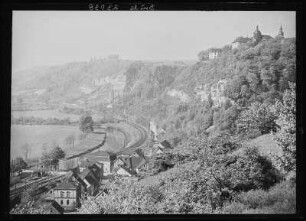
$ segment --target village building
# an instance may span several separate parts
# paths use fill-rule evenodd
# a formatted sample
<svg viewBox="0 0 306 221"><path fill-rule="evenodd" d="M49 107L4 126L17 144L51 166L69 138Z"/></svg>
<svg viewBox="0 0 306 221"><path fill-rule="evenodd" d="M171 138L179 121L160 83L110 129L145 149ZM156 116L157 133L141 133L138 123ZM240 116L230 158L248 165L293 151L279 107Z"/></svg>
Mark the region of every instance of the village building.
<svg viewBox="0 0 306 221"><path fill-rule="evenodd" d="M63 214L64 212L64 208L59 205L55 200L53 200L48 203L47 204L45 208L46 212L50 214Z"/></svg>
<svg viewBox="0 0 306 221"><path fill-rule="evenodd" d="M172 149L171 144L166 140L163 141L158 144L158 148L159 147L162 149L168 149L166 148L171 149Z"/></svg>
<svg viewBox="0 0 306 221"><path fill-rule="evenodd" d="M115 172L115 174L125 177L132 177L133 175L137 175L136 174L132 172L132 171L127 168L123 166L122 166L118 168L117 168Z"/></svg>
<svg viewBox="0 0 306 221"><path fill-rule="evenodd" d="M138 148L139 149L132 149L129 148L125 149L121 151L116 154L118 158L119 157L129 157L133 156L144 157L144 154L142 150Z"/></svg>
<svg viewBox="0 0 306 221"><path fill-rule="evenodd" d="M169 152L169 149L167 148L162 148L158 146L159 147L155 148L154 153L157 154L164 154Z"/></svg>
<svg viewBox="0 0 306 221"><path fill-rule="evenodd" d="M113 169L114 160L116 159L116 155L110 152L104 151L98 151L87 154L84 159L85 160L87 160L91 162L103 164L103 173L104 177L106 175L112 174L111 173Z"/></svg>
<svg viewBox="0 0 306 221"><path fill-rule="evenodd" d="M221 51L220 49L212 48L211 48L208 53L208 58L210 59L214 59L218 57L220 56L218 55L222 52Z"/></svg>
<svg viewBox="0 0 306 221"><path fill-rule="evenodd" d="M90 195L95 195L99 190L100 185L102 181L103 173L103 167L102 165L101 167L99 163L90 163L85 168L79 167L81 168L74 168L76 169L72 170L72 174L71 177L74 182L78 182L80 184L82 193L85 192Z"/></svg>
<svg viewBox="0 0 306 221"><path fill-rule="evenodd" d="M79 164L79 158L77 157L70 159L60 159L58 163L58 167L60 171L66 171L76 168Z"/></svg>
<svg viewBox="0 0 306 221"><path fill-rule="evenodd" d="M284 33L281 25L280 28L276 37L283 38L284 38Z"/></svg>
<svg viewBox="0 0 306 221"><path fill-rule="evenodd" d="M247 37L244 37L240 36L242 37L238 37L232 42L231 47L232 45L232 49L238 48L238 47L251 41L251 39Z"/></svg>
<svg viewBox="0 0 306 221"><path fill-rule="evenodd" d="M262 39L262 35L258 27L258 25L257 25L255 30L253 34L252 42L255 44L259 43Z"/></svg>
<svg viewBox="0 0 306 221"><path fill-rule="evenodd" d="M133 149L127 149L117 154L117 158L114 163L114 173L117 173L118 175L118 170L122 172L124 171L118 169L122 167L132 174L138 173L139 169L140 169L146 166L147 162L147 159L141 149L131 150Z"/></svg>
<svg viewBox="0 0 306 221"><path fill-rule="evenodd" d="M260 42L262 41L266 41L271 39L273 38L269 35L263 35L260 31L258 27L258 26L257 24L256 29L253 34L252 42L255 46L256 45Z"/></svg>
<svg viewBox="0 0 306 221"><path fill-rule="evenodd" d="M281 25L277 35L276 34L275 39L277 39L281 41L281 44L283 44L285 40L284 35L284 33Z"/></svg>
<svg viewBox="0 0 306 221"><path fill-rule="evenodd" d="M54 200L62 207L63 207L65 211L74 211L80 204L80 186L75 184L71 182L65 182L54 188L53 189Z"/></svg>
<svg viewBox="0 0 306 221"><path fill-rule="evenodd" d="M87 169L86 169L80 173L76 176L78 176L77 181L79 181L80 185L83 187L85 192L90 195L94 195L98 192L99 188L99 181L93 174L91 170Z"/></svg>

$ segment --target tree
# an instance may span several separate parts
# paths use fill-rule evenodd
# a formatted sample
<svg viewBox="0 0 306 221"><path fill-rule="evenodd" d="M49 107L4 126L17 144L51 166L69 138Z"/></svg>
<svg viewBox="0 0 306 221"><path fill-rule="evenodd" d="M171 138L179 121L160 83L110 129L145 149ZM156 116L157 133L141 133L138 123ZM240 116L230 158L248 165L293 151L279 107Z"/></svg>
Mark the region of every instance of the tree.
<svg viewBox="0 0 306 221"><path fill-rule="evenodd" d="M262 104L258 102L253 102L249 108L241 112L237 122L238 132L249 132L253 130L258 130L263 134L269 133L271 131L276 131L277 126L275 121L276 117L271 108L269 104L265 103Z"/></svg>
<svg viewBox="0 0 306 221"><path fill-rule="evenodd" d="M58 161L58 160L63 158L65 157L65 153L62 148L58 147L60 146L55 146L51 151L50 155L51 157L51 162L53 165L59 162Z"/></svg>
<svg viewBox="0 0 306 221"><path fill-rule="evenodd" d="M21 148L24 154L25 160L29 159L28 158L28 155L31 151L30 147L28 143L26 143L22 145Z"/></svg>
<svg viewBox="0 0 306 221"><path fill-rule="evenodd" d="M89 115L84 115L82 116L81 117L79 123L79 127L82 132L87 134L93 131L93 127L94 123L92 117Z"/></svg>
<svg viewBox="0 0 306 221"><path fill-rule="evenodd" d="M42 160L44 165L46 166L55 165L58 163L58 160L65 157L65 153L62 148L60 148L58 144L54 142L53 142L51 147L52 148L48 150L46 146L48 144L44 144L43 146L43 150L41 160Z"/></svg>
<svg viewBox="0 0 306 221"><path fill-rule="evenodd" d="M282 148L283 152L279 159L281 166L286 172L295 171L296 169L296 96L295 87L296 89L295 83L289 83L289 90L286 90L284 93L282 102L278 101L275 104L273 109L275 113L278 117L276 122L279 128L275 134L275 139L280 146Z"/></svg>
<svg viewBox="0 0 306 221"><path fill-rule="evenodd" d="M20 172L21 170L26 168L27 166L26 162L22 159L24 158L18 157L16 159L11 162L10 169L12 173L16 172Z"/></svg>

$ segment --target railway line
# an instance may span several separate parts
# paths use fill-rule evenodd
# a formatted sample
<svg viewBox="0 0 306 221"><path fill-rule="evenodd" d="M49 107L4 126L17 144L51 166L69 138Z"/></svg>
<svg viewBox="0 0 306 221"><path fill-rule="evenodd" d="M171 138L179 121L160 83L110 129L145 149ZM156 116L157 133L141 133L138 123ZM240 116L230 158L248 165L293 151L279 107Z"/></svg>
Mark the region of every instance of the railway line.
<svg viewBox="0 0 306 221"><path fill-rule="evenodd" d="M127 145L121 149L123 150L121 151L128 149L135 149L140 147L145 144L146 141L148 137L147 131L143 127L136 124L132 122L129 122L124 120L120 120L120 121L130 125L131 126L138 130L139 134L139 139L134 140L136 141L131 142L131 138L130 134L125 131L121 128L120 127L116 127L116 129L123 133L126 140L125 142ZM31 185L39 185L39 187L46 186L48 183L62 179L65 175L59 175L52 177L48 177L33 181L22 186L18 187L15 189L10 190L10 199L11 201L15 199L22 194L22 192L26 189ZM104 145L106 141L106 133L102 133L100 134L104 134L104 138L101 142L101 143L94 147L86 150L80 153L67 157L66 160L71 160L91 152ZM120 150L119 153L121 152Z"/></svg>
<svg viewBox="0 0 306 221"><path fill-rule="evenodd" d="M39 185L39 187L42 187L48 185L50 182L55 181L62 179L65 175L56 175L58 176L51 177L47 177L31 182L24 185L15 189L11 190L10 191L10 200L12 200L17 197L21 195L23 191L29 187L30 186L36 184L34 185Z"/></svg>

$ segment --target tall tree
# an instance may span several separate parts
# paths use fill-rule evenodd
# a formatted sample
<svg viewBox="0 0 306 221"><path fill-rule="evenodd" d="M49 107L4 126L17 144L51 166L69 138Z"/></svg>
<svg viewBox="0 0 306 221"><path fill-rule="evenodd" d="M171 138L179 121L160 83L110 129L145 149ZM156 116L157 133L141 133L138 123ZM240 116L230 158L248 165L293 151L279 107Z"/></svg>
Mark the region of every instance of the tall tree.
<svg viewBox="0 0 306 221"><path fill-rule="evenodd" d="M269 104L265 103L262 104L258 102L253 102L249 108L241 112L237 122L238 132L248 132L254 130L258 130L263 134L269 133L271 131L275 131L277 126L275 122L276 118L276 117L271 108Z"/></svg>
<svg viewBox="0 0 306 221"><path fill-rule="evenodd" d="M50 154L51 158L51 162L53 165L59 162L58 161L58 160L63 158L65 157L65 153L62 148L61 148L58 146L57 146L52 149Z"/></svg>
<svg viewBox="0 0 306 221"><path fill-rule="evenodd" d="M93 128L94 122L91 116L89 115L85 115L81 116L79 123L79 127L82 132L86 134L87 134L93 131Z"/></svg>
<svg viewBox="0 0 306 221"><path fill-rule="evenodd" d="M16 172L20 172L21 170L26 168L27 166L27 165L23 158L19 157L16 158L16 159L11 162L10 169L12 173Z"/></svg>
<svg viewBox="0 0 306 221"><path fill-rule="evenodd" d="M276 122L280 127L275 134L275 139L282 149L283 151L282 155L279 159L281 166L286 172L295 171L296 169L296 96L295 87L296 89L295 83L289 83L290 89L285 91L284 93L282 102L278 101L275 103L274 110L278 117Z"/></svg>

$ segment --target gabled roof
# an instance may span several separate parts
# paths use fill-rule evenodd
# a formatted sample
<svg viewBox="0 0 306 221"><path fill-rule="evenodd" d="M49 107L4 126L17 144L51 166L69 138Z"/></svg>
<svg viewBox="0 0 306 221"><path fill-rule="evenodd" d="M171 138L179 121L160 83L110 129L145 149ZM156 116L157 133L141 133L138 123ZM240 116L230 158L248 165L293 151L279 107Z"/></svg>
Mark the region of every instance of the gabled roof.
<svg viewBox="0 0 306 221"><path fill-rule="evenodd" d="M59 205L54 199L51 204L50 202L50 205L47 207L52 207L57 210L60 214L63 214L64 210L64 208Z"/></svg>
<svg viewBox="0 0 306 221"><path fill-rule="evenodd" d="M166 140L163 141L159 144L162 145L163 148L173 149L171 148L171 144Z"/></svg>
<svg viewBox="0 0 306 221"><path fill-rule="evenodd" d="M123 166L124 167L120 167L114 172L117 173L120 169L124 170L132 176L133 175L134 175L136 174L129 169Z"/></svg>
<svg viewBox="0 0 306 221"><path fill-rule="evenodd" d="M66 189L72 190L76 190L77 188L78 187L71 182L64 182L66 183L62 183L54 188L54 190L68 190Z"/></svg>
<svg viewBox="0 0 306 221"><path fill-rule="evenodd" d="M251 40L250 38L246 37L239 36L241 37L237 37L232 43L237 43L235 42L242 43L246 43Z"/></svg>
<svg viewBox="0 0 306 221"><path fill-rule="evenodd" d="M130 157L120 156L116 158L116 161L120 161L119 160L126 164L128 163L126 162L130 159L128 158Z"/></svg>
<svg viewBox="0 0 306 221"><path fill-rule="evenodd" d="M144 157L143 151L141 149L137 149L133 152L135 153L140 157Z"/></svg>
<svg viewBox="0 0 306 221"><path fill-rule="evenodd" d="M83 170L78 176L82 179L83 179L91 173L91 171L87 168Z"/></svg>
<svg viewBox="0 0 306 221"><path fill-rule="evenodd" d="M134 168L137 169L141 167L147 163L147 161L144 157L143 160Z"/></svg>
<svg viewBox="0 0 306 221"><path fill-rule="evenodd" d="M99 184L99 180L98 182L93 176L88 176L84 179L88 180L86 181L92 185L94 185L94 186Z"/></svg>
<svg viewBox="0 0 306 221"><path fill-rule="evenodd" d="M130 170L134 170L138 168L146 163L146 160L142 157L131 157L127 166L127 168L132 169Z"/></svg>
<svg viewBox="0 0 306 221"><path fill-rule="evenodd" d="M221 49L217 48L209 48L208 51L209 53L213 53L218 52L218 53L222 51Z"/></svg>
<svg viewBox="0 0 306 221"><path fill-rule="evenodd" d="M121 151L116 154L118 156L132 156L135 152L138 156L142 157L144 156L144 155L142 150L138 148L139 149L132 149L128 148L126 149L125 149Z"/></svg>

